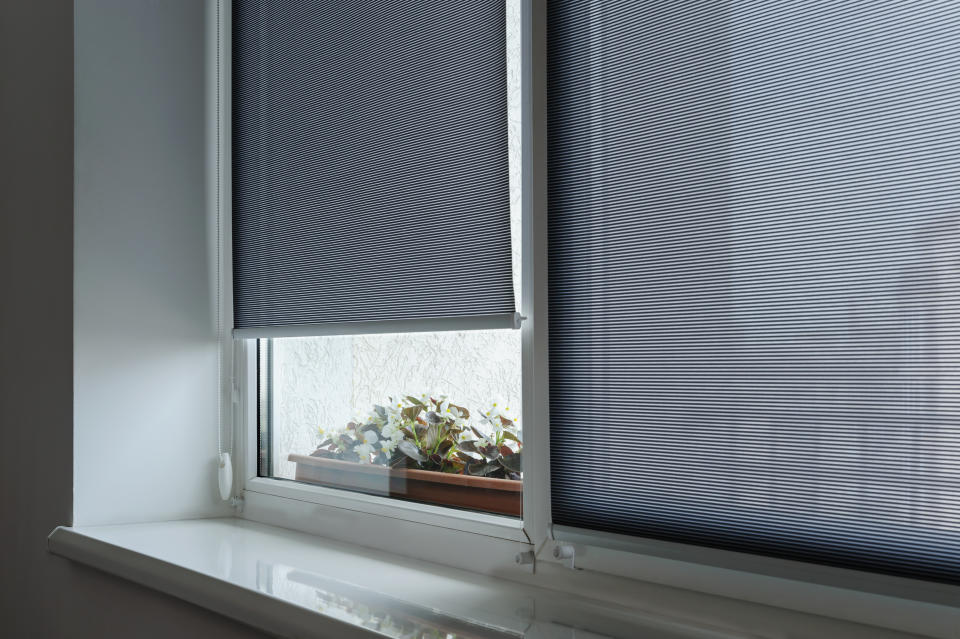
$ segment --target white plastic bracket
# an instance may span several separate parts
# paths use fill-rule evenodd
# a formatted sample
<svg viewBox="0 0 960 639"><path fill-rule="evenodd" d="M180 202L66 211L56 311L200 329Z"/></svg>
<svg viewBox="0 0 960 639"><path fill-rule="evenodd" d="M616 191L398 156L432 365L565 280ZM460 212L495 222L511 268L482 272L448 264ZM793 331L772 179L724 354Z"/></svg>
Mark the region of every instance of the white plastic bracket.
<svg viewBox="0 0 960 639"><path fill-rule="evenodd" d="M224 452L219 455L218 472L218 480L220 496L222 500L227 501L231 499L233 484L233 471L231 458L229 453Z"/></svg>
<svg viewBox="0 0 960 639"><path fill-rule="evenodd" d="M515 556L515 563L522 569L533 574L535 572L536 558L535 552L531 550L517 553Z"/></svg>
<svg viewBox="0 0 960 639"><path fill-rule="evenodd" d="M553 557L563 563L567 567L571 569L576 569L575 564L575 548L571 545L559 544L554 546L553 551Z"/></svg>

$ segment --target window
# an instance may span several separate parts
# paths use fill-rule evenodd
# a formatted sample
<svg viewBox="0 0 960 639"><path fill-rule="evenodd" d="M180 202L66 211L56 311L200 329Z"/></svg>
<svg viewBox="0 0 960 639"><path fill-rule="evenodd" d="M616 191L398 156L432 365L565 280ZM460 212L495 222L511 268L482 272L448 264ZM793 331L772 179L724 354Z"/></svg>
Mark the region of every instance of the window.
<svg viewBox="0 0 960 639"><path fill-rule="evenodd" d="M260 395L270 406L262 413L263 439L272 454L262 456L261 476L300 480L316 484L517 516L521 514L522 488L520 484L522 427L521 415L520 331L502 330L274 339L261 341L262 368ZM485 439L498 446L495 452L483 443Z"/></svg>
<svg viewBox="0 0 960 639"><path fill-rule="evenodd" d="M875 8L869 20L843 3L723 3L605 3L589 0L528 4L521 101L519 6L479 0L406 18L409 2L383 3L372 22L354 3L300 4L250 3L234 26L234 264L237 337L256 340L259 478L321 485L362 501L361 493L446 506L521 517L523 538L539 551L567 541L654 551L660 542L701 550L742 553L942 582L960 582L960 488L952 459L960 455L956 387L957 192L952 144L958 91L951 63L956 43L940 31L956 26L960 13L944 3ZM334 46L313 48L314 21L334 26ZM270 29L301 29L292 49L271 45ZM508 497L484 495L484 478L514 484ZM357 42L398 48L400 57L359 52ZM435 38L407 39L412 24L436 30ZM370 133L397 108L403 125ZM424 72L427 86L398 71L405 63ZM419 471L446 487L423 491ZM371 56L397 64L370 67ZM544 19L546 36L529 25Z"/></svg>
<svg viewBox="0 0 960 639"><path fill-rule="evenodd" d="M960 292L957 141L960 88L955 64L960 44L951 34L960 24L958 5L935 3L870 3L869 18L848 2L669 4L566 2L550 3L550 395L553 523L957 583L960 579L960 359Z"/></svg>
<svg viewBox="0 0 960 639"><path fill-rule="evenodd" d="M519 2L477 0L438 9L430 4L383 3L373 12L355 3L237 2L234 17L234 217L235 335L258 340L259 476L520 517L522 500L521 353L515 301L521 293L519 87Z"/></svg>

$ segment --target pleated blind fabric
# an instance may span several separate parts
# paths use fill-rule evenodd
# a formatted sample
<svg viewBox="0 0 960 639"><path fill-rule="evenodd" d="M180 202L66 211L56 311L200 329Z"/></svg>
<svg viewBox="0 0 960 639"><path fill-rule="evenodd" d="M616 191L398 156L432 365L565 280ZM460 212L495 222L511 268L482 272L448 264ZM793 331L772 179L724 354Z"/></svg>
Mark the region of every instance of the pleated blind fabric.
<svg viewBox="0 0 960 639"><path fill-rule="evenodd" d="M270 328L294 326L321 329L330 323L409 321L434 318L482 318L512 322L515 307L511 271L504 0L464 0L451 3L398 0L236 0L233 5L233 211L235 327L244 335L271 335Z"/></svg>
<svg viewBox="0 0 960 639"><path fill-rule="evenodd" d="M552 513L556 524L960 583L960 40L960 3L857 0L658 2L558 0L549 8L549 251Z"/></svg>

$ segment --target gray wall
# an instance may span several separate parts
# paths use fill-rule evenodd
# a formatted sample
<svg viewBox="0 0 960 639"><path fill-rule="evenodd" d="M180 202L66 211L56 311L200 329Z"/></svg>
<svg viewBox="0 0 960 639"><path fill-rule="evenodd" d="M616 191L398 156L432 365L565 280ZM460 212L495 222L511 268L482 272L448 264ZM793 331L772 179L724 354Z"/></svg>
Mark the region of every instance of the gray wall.
<svg viewBox="0 0 960 639"><path fill-rule="evenodd" d="M69 0L40 0L28 2L0 2L0 269L3 291L0 312L0 418L3 447L0 472L0 633L5 637L254 637L260 634L191 605L54 557L46 552L45 537L55 525L70 523L72 515L73 427L73 5ZM195 3L183 0L175 4L183 9ZM175 3L142 2L154 6Z"/></svg>
<svg viewBox="0 0 960 639"><path fill-rule="evenodd" d="M75 426L74 519L78 526L232 515L219 497L216 476L218 412L217 369L216 269L215 178L215 153L208 153L216 130L215 71L216 14L212 0L81 0L75 4L74 335L74 420Z"/></svg>

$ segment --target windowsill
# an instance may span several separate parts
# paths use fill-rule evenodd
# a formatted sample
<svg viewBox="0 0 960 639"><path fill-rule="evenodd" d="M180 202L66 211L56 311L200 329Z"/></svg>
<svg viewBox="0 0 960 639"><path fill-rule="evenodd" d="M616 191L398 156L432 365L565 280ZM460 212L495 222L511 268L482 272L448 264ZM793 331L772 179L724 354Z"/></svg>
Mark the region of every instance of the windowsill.
<svg viewBox="0 0 960 639"><path fill-rule="evenodd" d="M543 588L450 568L241 519L205 519L138 524L54 529L49 538L50 552L156 589L277 635L302 637L317 636L353 637L384 636L364 626L361 617L345 613L345 605L382 619L388 615L396 624L413 624L470 637L573 637L572 627L604 636L709 637L755 636L765 630L808 629L822 636L887 638L905 636L871 627L654 585L629 608ZM735 615L705 614L706 610L727 610Z"/></svg>
<svg viewBox="0 0 960 639"><path fill-rule="evenodd" d="M326 592L343 602L352 601L373 611L383 611L394 619L415 618L427 628L454 628L478 625L483 636L498 628L492 636L522 636L530 621L530 608L523 605L525 587L411 560L237 518L224 518L76 528L58 527L49 535L50 552L151 587L272 633L285 636L356 637L381 636L335 610L321 611L319 592Z"/></svg>

